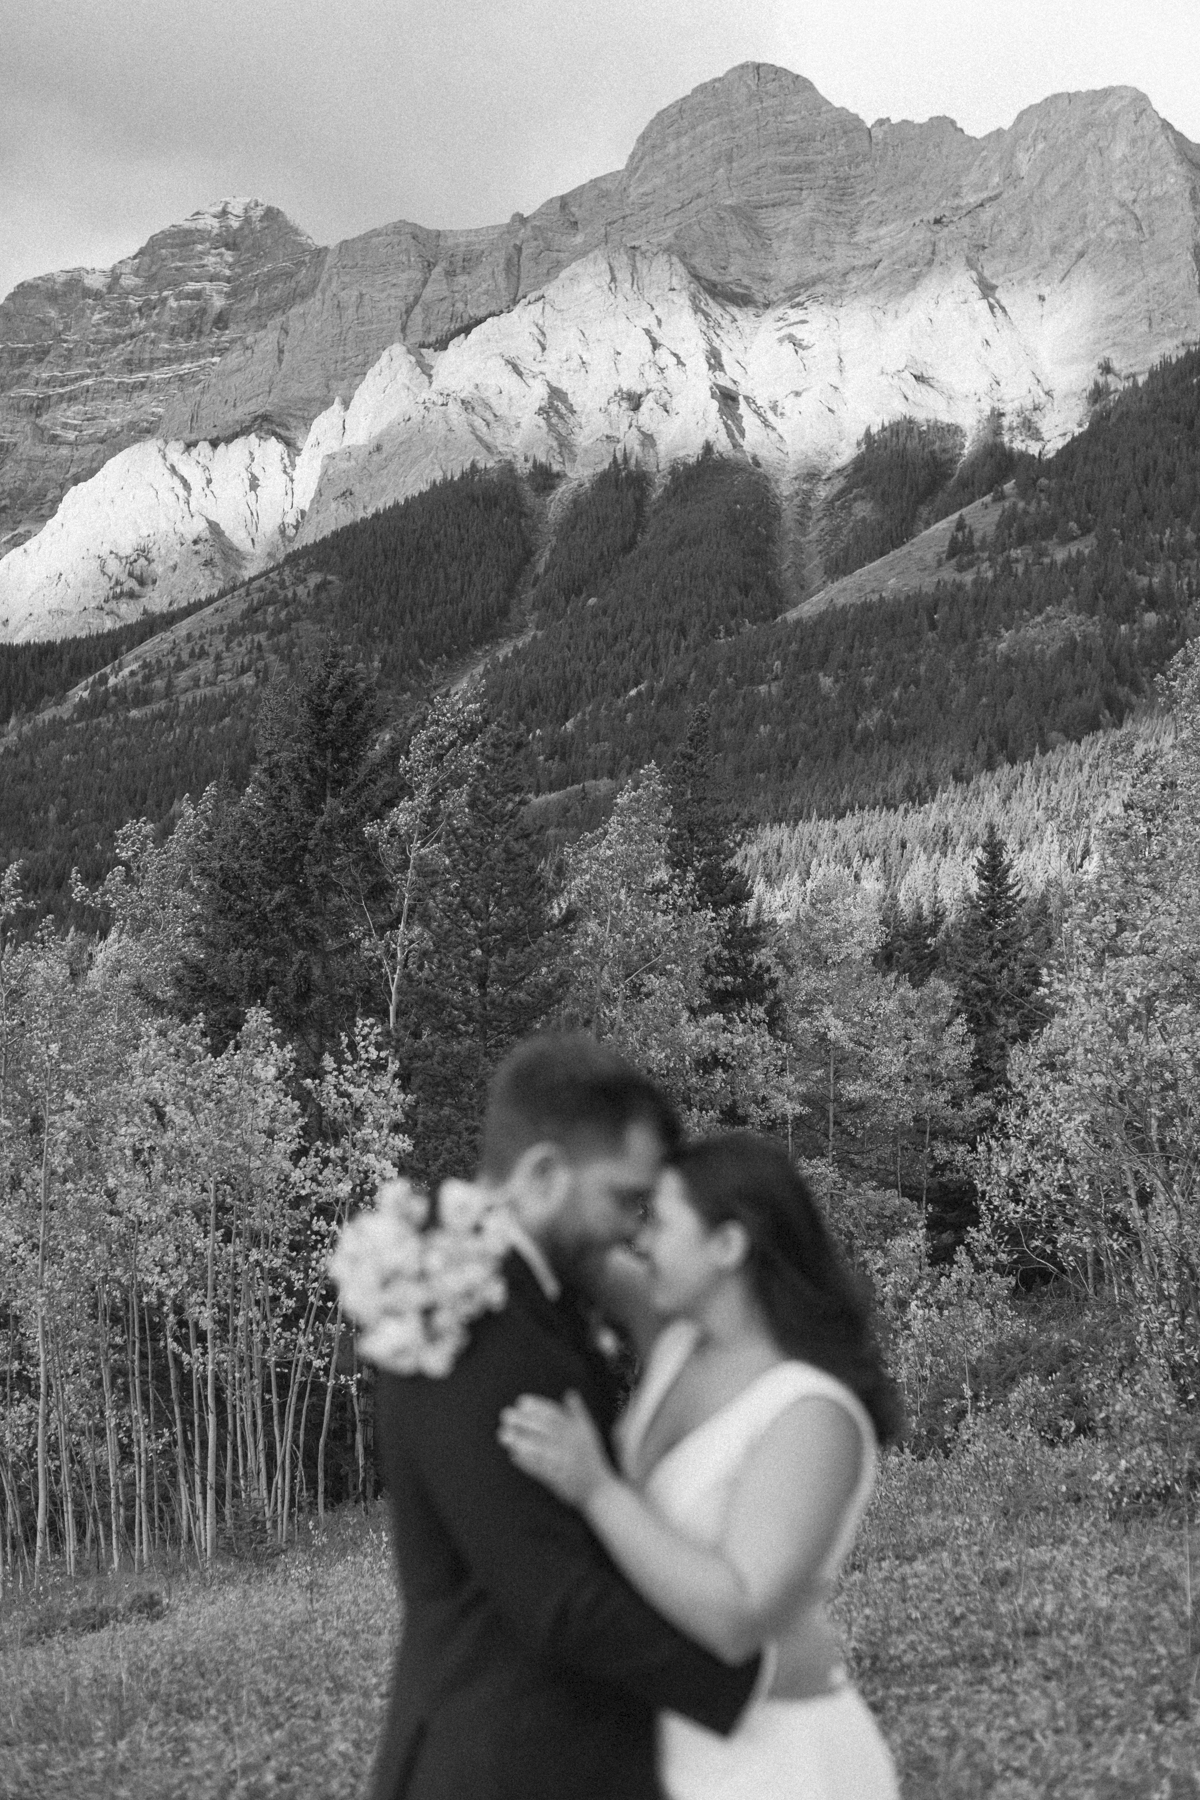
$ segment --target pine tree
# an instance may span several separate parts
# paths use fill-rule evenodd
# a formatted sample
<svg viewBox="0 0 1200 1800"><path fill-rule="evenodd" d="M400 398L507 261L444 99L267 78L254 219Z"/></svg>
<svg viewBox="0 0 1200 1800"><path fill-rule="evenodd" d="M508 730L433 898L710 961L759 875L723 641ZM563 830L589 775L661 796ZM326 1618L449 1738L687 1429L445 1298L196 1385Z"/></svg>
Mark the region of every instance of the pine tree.
<svg viewBox="0 0 1200 1800"><path fill-rule="evenodd" d="M945 554L947 562L952 562L961 557L972 557L976 549L973 529L967 523L964 515L960 513L950 536Z"/></svg>
<svg viewBox="0 0 1200 1800"><path fill-rule="evenodd" d="M413 1104L409 1120L416 1172L430 1182L473 1169L488 1079L508 1048L546 1019L557 997L557 946L542 846L525 813L533 780L527 741L504 722L492 722L484 730L463 806L448 823L443 844L441 879L424 896L422 921L397 1009L398 1051Z"/></svg>
<svg viewBox="0 0 1200 1800"><path fill-rule="evenodd" d="M301 1073L312 1073L353 1020L367 982L357 923L364 887L378 877L362 827L375 808L381 770L369 754L380 723L377 699L372 681L338 650L329 650L292 686L271 697L259 720L259 762L244 793L219 805L208 842L197 855L201 899L191 949L183 959L180 987L187 1010L203 1013L213 1043L220 1048L236 1034L251 1006L263 1006L300 1052Z"/></svg>
<svg viewBox="0 0 1200 1800"><path fill-rule="evenodd" d="M727 810L718 797L710 741L710 712L706 704L693 711L684 740L667 772L666 797L670 810L667 844L668 863L675 872L691 882L696 905L712 914L717 924L717 945L706 965L707 1000L710 1008L727 1016L749 1005L763 1006L770 1024L777 1023L779 1008L777 985L765 953L767 939L762 922L752 914L752 887L737 861Z"/></svg>
<svg viewBox="0 0 1200 1800"><path fill-rule="evenodd" d="M988 824L975 865L975 890L968 898L959 934L956 958L959 1005L974 1042L973 1071L977 1091L991 1092L1006 1084L1009 1051L1016 1044L1027 1040L1045 1021L1045 1009L1040 997L1041 971L1036 938L1004 841L994 822Z"/></svg>
<svg viewBox="0 0 1200 1800"><path fill-rule="evenodd" d="M921 988L935 972L941 959L940 941L946 924L946 912L940 897L936 894L927 912L919 895L906 911L891 893L885 903L881 917L881 939L873 961L881 972L901 975L915 988Z"/></svg>
<svg viewBox="0 0 1200 1800"><path fill-rule="evenodd" d="M667 853L669 818L662 776L651 764L622 788L607 824L581 837L565 854L570 933L562 1022L614 1041L671 1093L692 1131L738 1124L766 1125L783 1115L782 1047L767 1031L762 1008L747 1004L723 1014L709 1000L707 970L720 942L717 914L697 905L692 883L671 868Z"/></svg>

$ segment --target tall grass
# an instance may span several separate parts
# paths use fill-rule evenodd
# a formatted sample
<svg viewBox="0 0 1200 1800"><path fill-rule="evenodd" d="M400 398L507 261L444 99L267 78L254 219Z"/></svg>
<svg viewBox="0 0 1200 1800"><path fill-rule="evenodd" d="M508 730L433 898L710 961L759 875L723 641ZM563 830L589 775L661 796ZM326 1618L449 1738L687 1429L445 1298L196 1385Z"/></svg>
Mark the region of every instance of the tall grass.
<svg viewBox="0 0 1200 1800"><path fill-rule="evenodd" d="M361 1796L378 1727L398 1616L391 1558L379 1522L360 1518L343 1518L326 1538L291 1550L265 1567L228 1563L210 1580L189 1572L152 1585L143 1576L135 1588L108 1580L81 1585L74 1600L61 1589L7 1601L0 1629L0 1797L12 1800L221 1800L262 1795L329 1800ZM157 1619L129 1604L133 1594L159 1594L163 1607ZM115 1613L115 1622L93 1631L78 1628Z"/></svg>
<svg viewBox="0 0 1200 1800"><path fill-rule="evenodd" d="M1089 1442L1053 1449L1031 1431L1001 1432L984 1416L966 1427L951 1457L889 1459L838 1602L855 1672L897 1756L907 1800L1199 1800L1200 1794L1200 1665L1189 1606L1190 1545L1182 1512L1109 1517L1103 1452Z"/></svg>
<svg viewBox="0 0 1200 1800"><path fill-rule="evenodd" d="M985 1417L969 1423L950 1457L891 1456L837 1603L853 1671L894 1748L909 1800L1200 1800L1200 1700L1196 1646L1189 1638L1186 1544L1182 1515L1109 1518L1100 1449L1086 1443L1056 1450L1026 1430L1000 1431ZM0 1795L5 1800L242 1800L265 1795L327 1800L361 1795L379 1723L398 1615L390 1556L379 1514L348 1514L262 1568L229 1562L210 1581L193 1572L123 1583L110 1579L7 1597L0 1623Z"/></svg>

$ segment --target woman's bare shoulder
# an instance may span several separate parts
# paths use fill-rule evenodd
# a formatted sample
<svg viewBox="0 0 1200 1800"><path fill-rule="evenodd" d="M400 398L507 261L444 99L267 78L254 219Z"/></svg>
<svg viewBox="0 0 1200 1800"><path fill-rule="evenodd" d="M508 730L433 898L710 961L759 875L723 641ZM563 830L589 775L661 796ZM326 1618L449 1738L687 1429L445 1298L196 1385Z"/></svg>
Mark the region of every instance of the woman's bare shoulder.
<svg viewBox="0 0 1200 1800"><path fill-rule="evenodd" d="M784 1399L757 1437L743 1469L748 1479L806 1487L816 1480L827 1487L852 1493L862 1476L869 1449L855 1403L846 1401L835 1389L806 1391L803 1386Z"/></svg>

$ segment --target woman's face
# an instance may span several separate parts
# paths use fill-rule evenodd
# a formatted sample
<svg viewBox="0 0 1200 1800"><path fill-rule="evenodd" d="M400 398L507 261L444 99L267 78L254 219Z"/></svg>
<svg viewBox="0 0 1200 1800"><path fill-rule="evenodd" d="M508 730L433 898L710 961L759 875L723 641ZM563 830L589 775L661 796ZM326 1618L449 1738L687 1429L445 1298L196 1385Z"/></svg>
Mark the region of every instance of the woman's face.
<svg viewBox="0 0 1200 1800"><path fill-rule="evenodd" d="M656 1309L667 1316L695 1312L710 1295L716 1283L730 1274L725 1228L710 1229L690 1203L685 1182L676 1170L668 1168L660 1175L653 1194L650 1216L638 1236L637 1246L648 1262L651 1281L651 1298Z"/></svg>

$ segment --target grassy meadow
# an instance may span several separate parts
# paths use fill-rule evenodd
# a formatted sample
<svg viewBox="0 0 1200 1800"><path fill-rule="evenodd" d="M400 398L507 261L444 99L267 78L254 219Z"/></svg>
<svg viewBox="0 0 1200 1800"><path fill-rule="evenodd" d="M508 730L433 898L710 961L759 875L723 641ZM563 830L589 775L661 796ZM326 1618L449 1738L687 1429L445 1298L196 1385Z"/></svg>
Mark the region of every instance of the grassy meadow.
<svg viewBox="0 0 1200 1800"><path fill-rule="evenodd" d="M1200 1800L1200 1639L1189 1596L1200 1565L1181 1516L1107 1517L1098 1451L1090 1444L1054 1450L1030 1434L1001 1434L984 1420L949 1458L889 1460L838 1602L855 1673L896 1754L907 1800Z"/></svg>
<svg viewBox="0 0 1200 1800"><path fill-rule="evenodd" d="M226 1561L208 1578L194 1571L64 1582L28 1596L6 1596L0 1615L0 1796L8 1800L212 1800L271 1795L283 1800L340 1800L361 1794L382 1706L398 1611L381 1513L340 1516L327 1532L263 1565Z"/></svg>
<svg viewBox="0 0 1200 1800"><path fill-rule="evenodd" d="M1033 1437L1000 1433L984 1423L948 1459L891 1457L837 1604L855 1672L899 1759L905 1800L1200 1800L1200 1629L1189 1626L1189 1545L1182 1514L1109 1519L1091 1446L1054 1450ZM359 1796L380 1716L398 1613L382 1513L339 1515L327 1529L263 1565L226 1561L207 1579L193 1571L50 1583L39 1593L7 1593L0 1610L0 1795L5 1800L247 1800L259 1796Z"/></svg>

